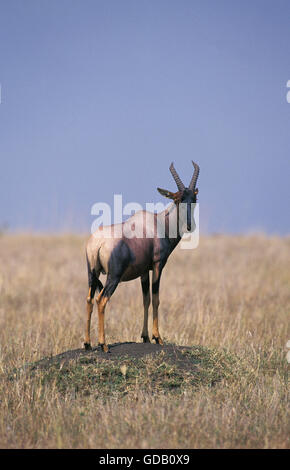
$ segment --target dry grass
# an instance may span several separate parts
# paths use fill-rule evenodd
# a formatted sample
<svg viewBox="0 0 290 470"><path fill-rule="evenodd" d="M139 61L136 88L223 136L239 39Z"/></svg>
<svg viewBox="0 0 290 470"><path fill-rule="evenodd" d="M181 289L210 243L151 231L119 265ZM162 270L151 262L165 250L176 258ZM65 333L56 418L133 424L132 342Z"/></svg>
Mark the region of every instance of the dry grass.
<svg viewBox="0 0 290 470"><path fill-rule="evenodd" d="M76 392L75 386L60 389L57 370L53 380L45 381L42 374L31 375L21 373L9 381L13 369L38 359L82 346L85 320L85 302L87 291L86 267L84 253L85 239L75 236L59 236L1 235L0 243L0 448L52 447L67 448L282 448L288 447L286 343L290 336L287 329L290 307L290 239L258 235L245 237L223 236L204 237L195 251L176 250L168 261L161 282L160 330L167 342L203 348L211 353L211 358L233 357L232 367L214 387L203 381L197 386L180 387L178 394L148 382L148 377L153 376L157 366L152 362L139 367L141 376L127 383L111 364L107 382L105 374L101 374L104 385L89 383L88 393ZM110 303L105 316L108 343L120 341L140 341L143 314L140 284L138 280L119 286ZM73 371L73 378L92 370L89 363ZM108 387L108 381L117 376L122 386ZM96 364L93 373L100 374L101 365ZM142 387L143 379L150 384ZM94 327L92 337L97 338Z"/></svg>

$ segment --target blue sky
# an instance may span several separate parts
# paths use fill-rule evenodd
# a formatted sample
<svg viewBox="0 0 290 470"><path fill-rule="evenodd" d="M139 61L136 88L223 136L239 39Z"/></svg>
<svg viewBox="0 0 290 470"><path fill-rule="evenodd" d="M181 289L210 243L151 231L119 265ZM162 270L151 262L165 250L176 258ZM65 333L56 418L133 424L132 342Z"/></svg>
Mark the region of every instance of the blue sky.
<svg viewBox="0 0 290 470"><path fill-rule="evenodd" d="M244 233L255 230L262 230L268 233L289 234L290 114L286 85L290 77L290 2L280 0L226 1L164 0L106 1L76 0L0 0L0 73L1 93L0 116L0 227L6 225L13 230L74 230L89 231L94 218L90 213L92 205L99 201L113 204L113 193L122 194L124 203L133 201L141 203L162 201L156 186L175 191L175 185L168 168L172 160L185 183L189 183L192 173L191 158L200 164L199 195L201 228L205 232Z"/></svg>

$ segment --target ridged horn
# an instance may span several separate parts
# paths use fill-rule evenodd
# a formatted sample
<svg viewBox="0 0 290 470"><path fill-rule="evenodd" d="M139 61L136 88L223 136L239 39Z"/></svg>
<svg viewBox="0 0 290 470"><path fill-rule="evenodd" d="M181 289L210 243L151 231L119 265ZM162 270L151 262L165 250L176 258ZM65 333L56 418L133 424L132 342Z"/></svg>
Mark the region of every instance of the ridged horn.
<svg viewBox="0 0 290 470"><path fill-rule="evenodd" d="M179 191L183 191L185 188L185 187L176 171L174 167L173 162L172 162L169 169L177 185Z"/></svg>
<svg viewBox="0 0 290 470"><path fill-rule="evenodd" d="M191 181L189 185L189 189L193 191L194 191L199 174L200 169L198 165L194 162L192 160L192 163L194 167L194 173L192 177Z"/></svg>

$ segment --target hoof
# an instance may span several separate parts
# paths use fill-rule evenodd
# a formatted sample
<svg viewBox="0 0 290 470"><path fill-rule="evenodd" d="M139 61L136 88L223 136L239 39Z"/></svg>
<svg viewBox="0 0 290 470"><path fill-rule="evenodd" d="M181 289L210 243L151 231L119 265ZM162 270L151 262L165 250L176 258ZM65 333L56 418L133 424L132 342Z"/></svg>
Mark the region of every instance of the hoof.
<svg viewBox="0 0 290 470"><path fill-rule="evenodd" d="M150 340L148 336L141 336L142 340L143 338L143 343L150 343Z"/></svg>
<svg viewBox="0 0 290 470"><path fill-rule="evenodd" d="M105 344L100 344L99 342L99 345L101 348L103 352L108 353L109 351L109 349L107 345Z"/></svg>
<svg viewBox="0 0 290 470"><path fill-rule="evenodd" d="M154 339L157 345L158 344L162 346L164 345L162 338L160 337L161 336L157 337L153 335L152 337L153 341Z"/></svg>
<svg viewBox="0 0 290 470"><path fill-rule="evenodd" d="M85 350L92 350L91 344L89 343L84 343L84 346Z"/></svg>

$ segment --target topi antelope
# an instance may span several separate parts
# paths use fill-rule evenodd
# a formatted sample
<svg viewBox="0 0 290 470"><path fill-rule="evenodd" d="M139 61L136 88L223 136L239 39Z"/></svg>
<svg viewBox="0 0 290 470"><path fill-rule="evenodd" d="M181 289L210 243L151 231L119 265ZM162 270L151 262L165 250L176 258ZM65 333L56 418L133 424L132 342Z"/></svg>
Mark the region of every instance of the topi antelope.
<svg viewBox="0 0 290 470"><path fill-rule="evenodd" d="M199 173L199 166L193 162L194 172L188 188L184 186L172 163L169 169L177 185L178 191L174 193L163 189L157 188L160 194L174 201L162 213L151 213L147 211L141 211L137 212L123 223L106 226L102 226L92 234L88 241L86 249L89 290L87 300L87 319L84 349L91 349L90 332L91 317L93 309L93 301L96 291L98 292L96 299L98 310L98 343L104 352L109 352L105 341L104 322L105 306L120 282L129 281L140 277L143 295L144 315L143 329L141 336L144 342L150 342L148 334L148 311L150 303L150 290L149 271L152 270L152 290L153 322L152 337L158 344L163 345L158 326L159 289L161 274L169 256L179 242L186 231L193 231L195 227L193 216L193 209L197 199L198 190L196 184ZM141 228L141 236L125 236L133 228ZM99 278L101 272L108 275L104 288ZM173 226L178 227L174 236L169 228Z"/></svg>

